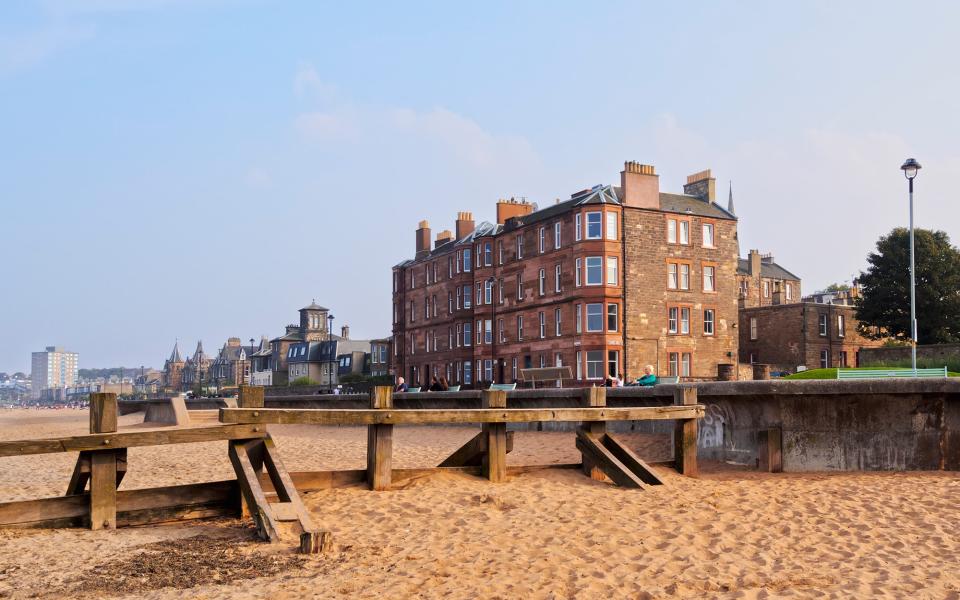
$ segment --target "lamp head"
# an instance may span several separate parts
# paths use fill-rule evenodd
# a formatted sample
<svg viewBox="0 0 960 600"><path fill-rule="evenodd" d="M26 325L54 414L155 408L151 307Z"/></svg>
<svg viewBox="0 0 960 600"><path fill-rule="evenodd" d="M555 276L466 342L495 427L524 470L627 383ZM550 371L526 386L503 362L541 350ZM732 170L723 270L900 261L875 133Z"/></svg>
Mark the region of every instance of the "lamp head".
<svg viewBox="0 0 960 600"><path fill-rule="evenodd" d="M922 168L920 164L916 159L912 158L908 158L903 164L900 168L903 170L905 176L909 181L915 178L920 168Z"/></svg>

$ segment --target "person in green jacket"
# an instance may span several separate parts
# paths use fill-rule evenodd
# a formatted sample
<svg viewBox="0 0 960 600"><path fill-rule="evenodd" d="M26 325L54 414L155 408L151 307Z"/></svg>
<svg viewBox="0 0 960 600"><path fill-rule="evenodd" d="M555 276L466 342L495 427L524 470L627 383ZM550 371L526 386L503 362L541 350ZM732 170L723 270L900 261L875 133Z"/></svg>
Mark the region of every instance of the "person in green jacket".
<svg viewBox="0 0 960 600"><path fill-rule="evenodd" d="M640 386L652 386L656 384L658 378L654 374L654 369L652 365L648 365L644 367L644 375L636 380L636 384Z"/></svg>

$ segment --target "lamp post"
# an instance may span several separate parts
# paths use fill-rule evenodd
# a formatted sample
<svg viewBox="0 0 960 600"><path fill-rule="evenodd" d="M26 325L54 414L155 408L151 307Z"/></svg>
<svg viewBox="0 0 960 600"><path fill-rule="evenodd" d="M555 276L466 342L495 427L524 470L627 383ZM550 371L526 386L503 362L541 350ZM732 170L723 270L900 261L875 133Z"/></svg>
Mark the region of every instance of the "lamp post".
<svg viewBox="0 0 960 600"><path fill-rule="evenodd" d="M915 158L908 158L901 167L909 184L909 210L910 254L910 295L911 313L910 317L911 337L911 363L915 376L917 367L916 349L917 343L917 328L915 292L915 254L913 212L913 188L914 180L921 166Z"/></svg>
<svg viewBox="0 0 960 600"><path fill-rule="evenodd" d="M336 360L336 352L334 350L332 356L332 361L329 366L329 382L331 391L333 390L334 372L337 363ZM327 318L328 322L328 341L332 344L331 349L335 348L335 343L333 340L333 336L332 332L334 317L332 314L328 314Z"/></svg>

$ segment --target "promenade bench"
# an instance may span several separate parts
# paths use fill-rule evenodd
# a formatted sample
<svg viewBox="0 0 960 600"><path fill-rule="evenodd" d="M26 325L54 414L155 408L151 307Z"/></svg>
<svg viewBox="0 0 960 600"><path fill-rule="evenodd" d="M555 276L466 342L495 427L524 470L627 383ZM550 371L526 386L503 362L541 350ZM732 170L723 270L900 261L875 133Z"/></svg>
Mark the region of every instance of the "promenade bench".
<svg viewBox="0 0 960 600"><path fill-rule="evenodd" d="M490 385L489 390L494 391L512 391L516 389L516 383L511 383L507 384L505 383L497 384L499 383L494 383Z"/></svg>
<svg viewBox="0 0 960 600"><path fill-rule="evenodd" d="M870 379L893 378L944 378L948 377L947 366L942 368L914 369L858 369L854 368L848 369L837 369L837 380L850 379Z"/></svg>

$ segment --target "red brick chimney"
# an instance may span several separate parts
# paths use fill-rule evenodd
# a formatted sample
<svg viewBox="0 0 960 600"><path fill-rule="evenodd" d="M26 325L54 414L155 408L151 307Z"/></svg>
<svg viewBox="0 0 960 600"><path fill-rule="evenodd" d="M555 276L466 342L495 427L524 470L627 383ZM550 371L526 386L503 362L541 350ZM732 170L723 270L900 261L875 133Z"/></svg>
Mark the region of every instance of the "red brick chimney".
<svg viewBox="0 0 960 600"><path fill-rule="evenodd" d="M508 219L520 216L524 216L533 212L533 205L525 200L519 201L512 198L509 200L499 200L497 203L497 224L504 224Z"/></svg>
<svg viewBox="0 0 960 600"><path fill-rule="evenodd" d="M419 227L416 231L416 256L417 258L430 251L431 235L431 230L427 220L424 220L419 223Z"/></svg>
<svg viewBox="0 0 960 600"><path fill-rule="evenodd" d="M623 195L622 201L625 206L638 208L659 209L659 178L652 165L645 165L632 161L627 161L621 174L621 184Z"/></svg>
<svg viewBox="0 0 960 600"><path fill-rule="evenodd" d="M474 231L475 227L473 216L471 212L459 212L457 216L456 225L456 239L458 240L462 239Z"/></svg>
<svg viewBox="0 0 960 600"><path fill-rule="evenodd" d="M711 170L708 169L694 174L687 177L687 181L684 187L684 194L696 197L706 202L716 202L715 178L712 177Z"/></svg>
<svg viewBox="0 0 960 600"><path fill-rule="evenodd" d="M439 247L453 239L453 233L449 230L445 230L437 234L435 242L435 248Z"/></svg>

